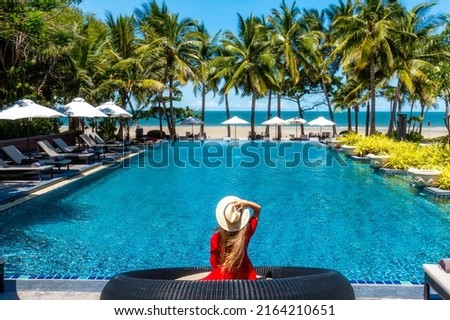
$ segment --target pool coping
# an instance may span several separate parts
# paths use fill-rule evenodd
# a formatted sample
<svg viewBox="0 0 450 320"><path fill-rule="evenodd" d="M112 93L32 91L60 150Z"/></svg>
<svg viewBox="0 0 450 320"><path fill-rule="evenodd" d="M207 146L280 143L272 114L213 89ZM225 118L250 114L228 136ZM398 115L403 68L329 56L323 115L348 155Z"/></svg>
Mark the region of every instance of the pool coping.
<svg viewBox="0 0 450 320"><path fill-rule="evenodd" d="M71 300L98 300L102 291L108 280L105 279L101 280L85 279L81 280L63 279L52 280L38 279L30 280L32 279L5 279L5 292L0 293L0 300L35 300L39 299L62 300L66 299ZM351 283L355 292L356 300L373 300L396 299L408 299L419 300L423 299L423 284L412 284L408 285L402 284L365 284ZM438 299L437 295L433 291L432 298Z"/></svg>

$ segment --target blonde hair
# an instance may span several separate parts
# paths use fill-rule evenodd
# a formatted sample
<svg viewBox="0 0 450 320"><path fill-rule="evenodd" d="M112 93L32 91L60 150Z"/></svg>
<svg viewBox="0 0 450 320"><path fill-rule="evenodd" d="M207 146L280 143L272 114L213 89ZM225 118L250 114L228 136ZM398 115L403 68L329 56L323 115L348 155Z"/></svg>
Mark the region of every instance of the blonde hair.
<svg viewBox="0 0 450 320"><path fill-rule="evenodd" d="M245 254L245 246L248 224L245 227L238 231L234 232L230 232L219 227L219 238L221 251L220 260L221 269L233 275L237 275L238 271L242 264Z"/></svg>

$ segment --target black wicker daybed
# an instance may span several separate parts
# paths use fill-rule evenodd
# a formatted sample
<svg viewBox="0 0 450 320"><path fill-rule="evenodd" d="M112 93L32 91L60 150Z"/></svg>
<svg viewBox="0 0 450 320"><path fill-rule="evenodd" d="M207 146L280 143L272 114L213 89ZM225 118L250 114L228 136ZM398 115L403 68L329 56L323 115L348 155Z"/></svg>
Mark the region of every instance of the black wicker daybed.
<svg viewBox="0 0 450 320"><path fill-rule="evenodd" d="M292 267L256 267L257 273L269 277L256 280L226 280L210 281L188 280L175 280L184 277L210 271L208 267L191 267L187 268L176 268L154 269L125 272L115 276L107 283L102 292L100 299L105 300L354 300L355 296L353 288L349 282L343 275L336 271L328 269Z"/></svg>

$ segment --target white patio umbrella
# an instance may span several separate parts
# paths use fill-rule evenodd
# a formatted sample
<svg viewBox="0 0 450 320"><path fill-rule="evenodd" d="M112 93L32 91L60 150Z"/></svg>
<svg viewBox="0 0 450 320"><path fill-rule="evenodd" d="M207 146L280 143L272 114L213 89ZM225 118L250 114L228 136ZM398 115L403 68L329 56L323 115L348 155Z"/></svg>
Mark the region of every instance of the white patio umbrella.
<svg viewBox="0 0 450 320"><path fill-rule="evenodd" d="M240 125L249 124L249 122L236 116L234 116L229 119L221 123L224 125L234 125L235 136L235 140L237 139L236 128L237 125Z"/></svg>
<svg viewBox="0 0 450 320"><path fill-rule="evenodd" d="M298 124L303 124L303 125L307 123L307 121L306 120L299 117L295 117L293 118L287 119L286 121L290 123L295 123L296 127L296 137L298 137Z"/></svg>
<svg viewBox="0 0 450 320"><path fill-rule="evenodd" d="M28 152L31 158L30 146L29 133L29 121L34 118L54 118L65 117L65 115L57 111L47 107L40 105L29 99L23 99L17 101L13 104L0 112L0 119L9 120L13 120L26 119Z"/></svg>
<svg viewBox="0 0 450 320"><path fill-rule="evenodd" d="M276 116L272 118L263 122L262 124L265 125L271 125L276 126L283 125L287 125L290 123ZM278 138L280 138L279 136Z"/></svg>
<svg viewBox="0 0 450 320"><path fill-rule="evenodd" d="M108 115L102 112L84 100L83 98L77 97L63 107L63 113L70 118L89 118L108 117ZM83 129L84 132L84 126ZM70 119L69 122L70 124Z"/></svg>
<svg viewBox="0 0 450 320"><path fill-rule="evenodd" d="M179 122L180 125L191 125L192 127L192 133L194 133L193 126L196 125L200 125L204 123L204 122L199 119L191 116Z"/></svg>
<svg viewBox="0 0 450 320"><path fill-rule="evenodd" d="M322 135L322 127L330 126L334 126L335 124L335 123L321 116L317 118L309 122L308 121L308 125L313 126L319 126L320 128L320 135Z"/></svg>
<svg viewBox="0 0 450 320"><path fill-rule="evenodd" d="M88 103L82 98L77 97L63 107L64 114L70 117L89 118L104 117L108 117L108 115L97 109L95 107Z"/></svg>
<svg viewBox="0 0 450 320"><path fill-rule="evenodd" d="M96 109L99 110L104 113L110 117L120 118L130 118L132 115L124 109L118 106L114 103L114 102L111 101L100 104Z"/></svg>

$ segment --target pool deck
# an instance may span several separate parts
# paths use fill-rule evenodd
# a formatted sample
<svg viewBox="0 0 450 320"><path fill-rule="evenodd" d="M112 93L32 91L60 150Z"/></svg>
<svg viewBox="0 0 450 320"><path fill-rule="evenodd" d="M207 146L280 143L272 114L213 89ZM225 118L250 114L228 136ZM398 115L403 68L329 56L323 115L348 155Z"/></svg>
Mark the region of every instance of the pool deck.
<svg viewBox="0 0 450 320"><path fill-rule="evenodd" d="M5 280L5 292L0 293L0 300L99 300L102 289L106 284L108 280ZM423 299L423 285L368 285L352 284L357 300L393 300L397 299L414 300L419 300ZM439 297L433 292L432 299L439 299Z"/></svg>

